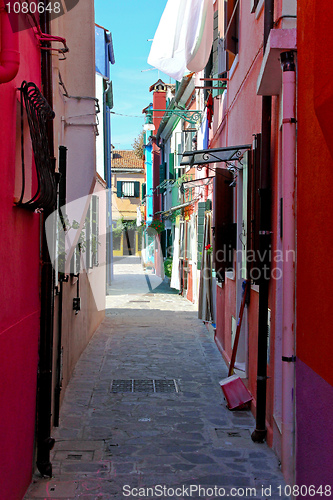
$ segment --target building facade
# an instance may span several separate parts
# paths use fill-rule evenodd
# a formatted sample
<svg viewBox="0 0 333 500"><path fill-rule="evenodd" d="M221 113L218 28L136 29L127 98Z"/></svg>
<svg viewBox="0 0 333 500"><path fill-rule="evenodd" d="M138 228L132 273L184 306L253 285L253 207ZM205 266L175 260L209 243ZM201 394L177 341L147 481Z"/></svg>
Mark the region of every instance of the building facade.
<svg viewBox="0 0 333 500"><path fill-rule="evenodd" d="M0 396L1 417L0 440L1 451L0 482L0 496L9 500L22 498L31 480L35 431L38 352L41 307L39 294L40 264L40 247L39 243L41 215L19 203L24 190L23 202L29 201L37 190L37 178L24 103L24 97L20 90L23 81L33 82L40 90L41 86L41 53L32 29L20 30L11 24L8 13L2 8L0 14L1 48L0 81L0 97L2 118L0 126L0 159L3 181L1 185L0 224L3 237L0 247L2 284L1 283L0 342L0 362L3 380ZM24 141L26 189L23 188L21 146L22 136ZM21 104L23 108L23 125L21 128Z"/></svg>
<svg viewBox="0 0 333 500"><path fill-rule="evenodd" d="M142 200L142 196L145 192L145 171L144 158L139 158L133 150L112 150L111 159L112 191L113 236L113 253L115 256L130 255L140 255L141 245L141 235L139 238L138 227L140 226L143 213Z"/></svg>
<svg viewBox="0 0 333 500"><path fill-rule="evenodd" d="M106 247L105 237L107 205L101 191L105 192L106 184L96 171L96 147L98 103L95 94L95 37L94 8L92 2L82 2L51 21L47 9L39 16L34 16L34 28L26 15L20 16L21 25L17 27L4 8L0 11L1 46L0 89L1 107L4 119L0 128L1 140L1 162L6 181L3 185L0 219L5 241L0 246L3 280L1 318L1 368L6 382L1 393L1 458L0 497L15 500L23 497L36 465L42 475L52 476L50 453L53 444L52 429L59 424L59 412L65 389L78 359L104 316ZM67 236L72 234L70 246L66 248ZM9 241L11 246L10 256L7 251Z"/></svg>

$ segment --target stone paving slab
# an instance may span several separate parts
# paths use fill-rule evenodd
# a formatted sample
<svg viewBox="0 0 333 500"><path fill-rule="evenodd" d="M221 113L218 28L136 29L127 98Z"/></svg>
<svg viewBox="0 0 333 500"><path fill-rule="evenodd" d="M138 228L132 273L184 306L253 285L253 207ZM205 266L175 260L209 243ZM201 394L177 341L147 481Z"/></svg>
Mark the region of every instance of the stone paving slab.
<svg viewBox="0 0 333 500"><path fill-rule="evenodd" d="M220 498L224 488L227 497L231 488L241 488L234 498L281 499L276 488L284 483L277 458L267 445L253 443L249 435L256 425L249 411L229 412L218 381L227 376L227 370L213 340L213 335L197 318L196 307L180 296L157 277L150 274L144 275L138 259L128 258L117 262L114 287L107 299L108 308L105 320L80 358L66 393L61 412L60 427L54 430L56 444L52 453L53 479L43 479L36 474L24 499L88 499L163 498ZM118 380L159 380L176 379L179 393L111 393L111 382ZM153 489L158 486L170 489L165 491Z"/></svg>

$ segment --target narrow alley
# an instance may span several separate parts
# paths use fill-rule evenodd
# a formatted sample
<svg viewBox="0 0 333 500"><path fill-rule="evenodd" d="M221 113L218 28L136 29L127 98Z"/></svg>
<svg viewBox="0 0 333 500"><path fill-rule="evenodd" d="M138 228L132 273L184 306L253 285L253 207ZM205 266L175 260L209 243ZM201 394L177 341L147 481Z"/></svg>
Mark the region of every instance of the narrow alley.
<svg viewBox="0 0 333 500"><path fill-rule="evenodd" d="M81 356L66 392L65 400L61 408L60 425L53 433L56 443L52 453L53 477L45 479L36 474L25 496L26 500L51 498L56 499L80 498L85 500L129 498L218 498L225 495L237 498L284 498L284 482L276 456L266 444L254 444L249 436L256 424L249 410L231 412L227 409L218 381L227 376L227 370L210 331L197 318L196 307L150 272L143 273L139 257L125 257L116 260L114 285L107 299L106 318Z"/></svg>

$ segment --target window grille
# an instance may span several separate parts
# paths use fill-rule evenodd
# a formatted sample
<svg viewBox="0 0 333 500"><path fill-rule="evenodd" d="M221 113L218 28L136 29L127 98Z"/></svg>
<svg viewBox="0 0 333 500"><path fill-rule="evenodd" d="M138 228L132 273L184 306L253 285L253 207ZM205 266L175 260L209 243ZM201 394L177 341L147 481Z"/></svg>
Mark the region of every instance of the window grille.
<svg viewBox="0 0 333 500"><path fill-rule="evenodd" d="M21 145L22 149L21 153L22 167L22 185L21 194L17 205L31 210L51 208L55 207L57 199L57 188L54 165L53 161L50 156L47 132L47 122L54 118L55 114L38 88L34 83L23 81L20 88L21 94ZM35 163L37 179L37 187L35 193L29 201L23 201L26 189L25 182L24 143L24 133L23 116L24 106L25 106L29 127Z"/></svg>

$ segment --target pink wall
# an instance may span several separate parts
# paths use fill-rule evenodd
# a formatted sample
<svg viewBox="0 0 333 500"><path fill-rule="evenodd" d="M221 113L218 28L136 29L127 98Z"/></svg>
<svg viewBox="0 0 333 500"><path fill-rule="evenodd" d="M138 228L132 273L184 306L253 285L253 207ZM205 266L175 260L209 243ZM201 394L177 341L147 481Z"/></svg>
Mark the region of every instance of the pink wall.
<svg viewBox="0 0 333 500"><path fill-rule="evenodd" d="M35 424L36 389L38 353L39 319L40 314L39 295L39 215L14 206L16 128L21 126L16 123L16 110L19 93L16 89L23 80L33 81L40 87L40 56L36 41L31 30L21 31L19 37L20 41L21 63L18 75L12 82L0 85L0 102L1 110L0 133L0 159L2 180L0 186L0 223L2 243L0 249L1 296L0 323L0 363L3 382L0 391L0 447L0 498L8 500L17 500L21 498L30 482L33 463L33 448Z"/></svg>
<svg viewBox="0 0 333 500"><path fill-rule="evenodd" d="M333 388L332 355L333 345L331 312L332 308L332 287L333 265L331 254L333 239L331 224L333 216L333 199L332 195L333 177L332 122L333 92L331 82L333 77L332 54L333 33L331 25L333 6L330 0L319 2L298 1L298 174L297 191L298 195L297 214L297 345L296 381L297 421L297 484L332 484L332 451L333 429L332 418Z"/></svg>

